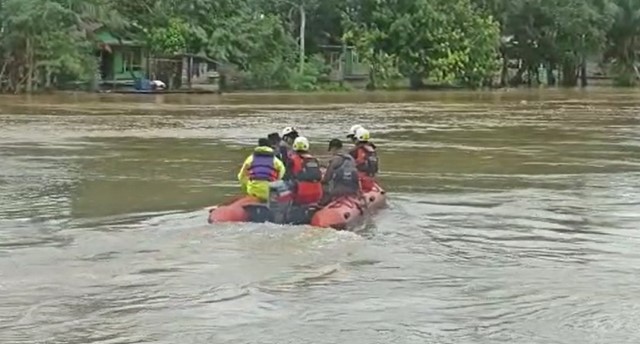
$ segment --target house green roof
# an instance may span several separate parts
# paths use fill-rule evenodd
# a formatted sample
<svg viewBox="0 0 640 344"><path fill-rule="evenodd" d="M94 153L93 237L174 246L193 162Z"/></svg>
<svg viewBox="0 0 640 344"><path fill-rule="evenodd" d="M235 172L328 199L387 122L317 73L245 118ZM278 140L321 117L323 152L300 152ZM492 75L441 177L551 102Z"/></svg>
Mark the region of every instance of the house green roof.
<svg viewBox="0 0 640 344"><path fill-rule="evenodd" d="M145 44L141 41L133 39L117 36L107 30L103 29L98 29L95 33L99 41L104 44L111 46L141 46Z"/></svg>

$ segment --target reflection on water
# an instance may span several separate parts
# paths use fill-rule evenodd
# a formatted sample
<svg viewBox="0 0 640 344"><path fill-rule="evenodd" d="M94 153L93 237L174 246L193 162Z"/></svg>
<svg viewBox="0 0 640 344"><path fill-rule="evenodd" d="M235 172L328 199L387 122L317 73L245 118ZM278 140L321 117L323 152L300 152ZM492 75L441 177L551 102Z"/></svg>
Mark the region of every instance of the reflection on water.
<svg viewBox="0 0 640 344"><path fill-rule="evenodd" d="M640 317L640 233L640 198L636 188L640 177L639 95L614 91L597 91L461 93L380 93L376 94L172 96L75 95L0 99L0 293L0 343L424 343L637 343L640 339L636 318ZM390 192L391 208L376 217L373 227L361 235L318 229L259 224L207 226L205 208L239 193L234 179L239 165L258 137L286 125L299 126L311 140L314 152L323 155L328 138L341 136L355 122L371 128L383 160L382 182Z"/></svg>

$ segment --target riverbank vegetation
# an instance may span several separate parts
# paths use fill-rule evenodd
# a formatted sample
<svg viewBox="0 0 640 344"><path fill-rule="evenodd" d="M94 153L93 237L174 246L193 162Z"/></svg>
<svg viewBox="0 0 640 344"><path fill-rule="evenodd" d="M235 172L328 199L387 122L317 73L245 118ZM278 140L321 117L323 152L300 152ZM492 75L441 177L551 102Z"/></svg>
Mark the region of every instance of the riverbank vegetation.
<svg viewBox="0 0 640 344"><path fill-rule="evenodd" d="M589 63L596 64L619 85L634 86L639 79L637 63L640 40L640 1L634 0L134 0L2 0L0 10L0 89L5 92L26 92L57 87L79 79L95 84L101 80L99 50L111 49L99 39L95 31L104 28L118 37L141 41L151 57L184 54L204 56L215 62L226 83L236 88L313 90L333 85L344 87L346 81L360 79L369 89L398 87L398 80L409 80L410 87L419 88L429 83L447 84L465 87L534 85L539 84L574 86L587 83Z"/></svg>

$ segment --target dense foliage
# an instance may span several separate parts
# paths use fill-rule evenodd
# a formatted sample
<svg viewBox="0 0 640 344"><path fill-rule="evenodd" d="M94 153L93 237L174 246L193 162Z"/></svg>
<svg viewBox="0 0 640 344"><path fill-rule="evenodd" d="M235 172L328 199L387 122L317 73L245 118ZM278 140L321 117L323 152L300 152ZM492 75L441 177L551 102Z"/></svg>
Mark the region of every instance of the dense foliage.
<svg viewBox="0 0 640 344"><path fill-rule="evenodd" d="M95 82L99 79L98 52L101 46L94 33L98 28L106 28L115 34L134 36L145 43L151 53L160 56L182 53L204 54L226 66L224 72L238 80L238 87L257 88L283 88L309 90L321 87L330 70L324 54L326 45L354 47L360 61L368 67L367 81L370 88L392 87L397 80L409 80L411 87L418 88L427 83L443 83L466 86L541 84L572 86L586 83L587 62L601 64L620 85L635 85L639 79L638 62L640 39L640 1L636 0L134 0L0 0L0 89L5 92L26 92L58 86L71 81Z"/></svg>

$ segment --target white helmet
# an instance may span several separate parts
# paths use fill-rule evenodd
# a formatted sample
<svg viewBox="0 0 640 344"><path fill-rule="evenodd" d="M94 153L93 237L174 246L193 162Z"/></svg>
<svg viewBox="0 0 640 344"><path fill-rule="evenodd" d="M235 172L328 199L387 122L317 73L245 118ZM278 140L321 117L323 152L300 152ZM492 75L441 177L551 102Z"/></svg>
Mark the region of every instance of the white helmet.
<svg viewBox="0 0 640 344"><path fill-rule="evenodd" d="M288 136L294 133L297 133L297 131L295 127L286 127L282 130L281 137L283 137Z"/></svg>
<svg viewBox="0 0 640 344"><path fill-rule="evenodd" d="M298 136L294 141L292 146L295 151L308 151L309 149L309 142L306 137Z"/></svg>
<svg viewBox="0 0 640 344"><path fill-rule="evenodd" d="M347 138L351 138L355 137L357 129L358 130L364 128L360 125L353 125L349 130L347 137Z"/></svg>
<svg viewBox="0 0 640 344"><path fill-rule="evenodd" d="M367 141L370 139L370 135L369 131L363 128L358 128L360 129L357 129L355 134L355 138L358 142Z"/></svg>

